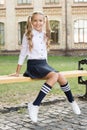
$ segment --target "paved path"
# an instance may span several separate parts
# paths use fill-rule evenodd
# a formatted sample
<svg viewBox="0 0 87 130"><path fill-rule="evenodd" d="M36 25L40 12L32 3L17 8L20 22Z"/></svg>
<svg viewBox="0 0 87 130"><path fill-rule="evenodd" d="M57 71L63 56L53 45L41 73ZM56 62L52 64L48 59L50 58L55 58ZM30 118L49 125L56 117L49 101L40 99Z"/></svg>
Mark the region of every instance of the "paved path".
<svg viewBox="0 0 87 130"><path fill-rule="evenodd" d="M87 130L87 101L78 101L79 103L80 109L81 107L82 114L78 116L73 113L69 105L66 100L62 101L59 101L51 103L42 104L39 111L39 120L37 124L32 123L30 119L29 120L28 111L25 107L24 110L22 107L20 110L16 111L12 111L5 113L0 112L0 130Z"/></svg>

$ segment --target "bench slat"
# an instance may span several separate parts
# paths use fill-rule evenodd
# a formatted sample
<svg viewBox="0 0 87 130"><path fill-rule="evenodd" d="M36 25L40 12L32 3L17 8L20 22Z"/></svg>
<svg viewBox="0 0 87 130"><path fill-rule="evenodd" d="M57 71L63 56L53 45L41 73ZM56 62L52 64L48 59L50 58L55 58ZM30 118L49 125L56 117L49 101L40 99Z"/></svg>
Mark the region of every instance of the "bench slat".
<svg viewBox="0 0 87 130"><path fill-rule="evenodd" d="M60 72L67 78L72 78L82 76L87 76L87 71L85 70L74 70L72 71L66 71Z"/></svg>
<svg viewBox="0 0 87 130"><path fill-rule="evenodd" d="M6 75L2 76L0 76L0 84L14 83L21 82L28 82L34 80L29 77L23 77L21 74L19 77L15 77ZM87 71L85 70L73 70L71 71L62 71L61 73L67 78L72 78L82 76L87 76Z"/></svg>

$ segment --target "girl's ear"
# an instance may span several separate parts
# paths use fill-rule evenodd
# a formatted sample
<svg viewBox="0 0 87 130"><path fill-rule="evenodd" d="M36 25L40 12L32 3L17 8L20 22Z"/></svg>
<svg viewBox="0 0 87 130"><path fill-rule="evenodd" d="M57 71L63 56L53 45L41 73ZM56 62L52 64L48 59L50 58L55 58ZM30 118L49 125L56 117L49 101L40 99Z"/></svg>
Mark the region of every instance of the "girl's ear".
<svg viewBox="0 0 87 130"><path fill-rule="evenodd" d="M48 17L46 15L45 18L44 17L45 20L45 24L46 22Z"/></svg>

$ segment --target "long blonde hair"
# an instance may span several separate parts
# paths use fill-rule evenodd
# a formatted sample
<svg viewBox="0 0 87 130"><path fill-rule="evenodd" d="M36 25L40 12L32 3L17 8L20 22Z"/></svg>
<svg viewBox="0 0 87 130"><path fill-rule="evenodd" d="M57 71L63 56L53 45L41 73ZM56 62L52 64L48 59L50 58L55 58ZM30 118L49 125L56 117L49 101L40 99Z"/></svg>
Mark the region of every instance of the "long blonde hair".
<svg viewBox="0 0 87 130"><path fill-rule="evenodd" d="M48 17L46 16L44 16L44 14L40 12L35 12L31 15L33 16L29 16L27 21L26 28L26 35L29 42L28 41L29 47L30 52L31 51L33 47L32 38L33 37L32 30L32 26L31 22L33 19L34 15L38 14L43 15L44 20L46 17L46 33L44 37L45 37L46 40L47 38L46 43L48 49L50 45L50 25L48 19Z"/></svg>

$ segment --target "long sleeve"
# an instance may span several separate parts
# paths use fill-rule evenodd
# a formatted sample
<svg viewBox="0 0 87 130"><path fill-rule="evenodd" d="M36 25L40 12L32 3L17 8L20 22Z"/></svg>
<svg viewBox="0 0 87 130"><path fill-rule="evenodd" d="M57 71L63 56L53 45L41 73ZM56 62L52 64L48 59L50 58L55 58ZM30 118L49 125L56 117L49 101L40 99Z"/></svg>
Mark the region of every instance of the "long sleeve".
<svg viewBox="0 0 87 130"><path fill-rule="evenodd" d="M22 42L22 46L19 57L18 64L21 65L23 64L26 57L27 56L29 47L28 46L28 41L25 35L26 34L24 34Z"/></svg>

